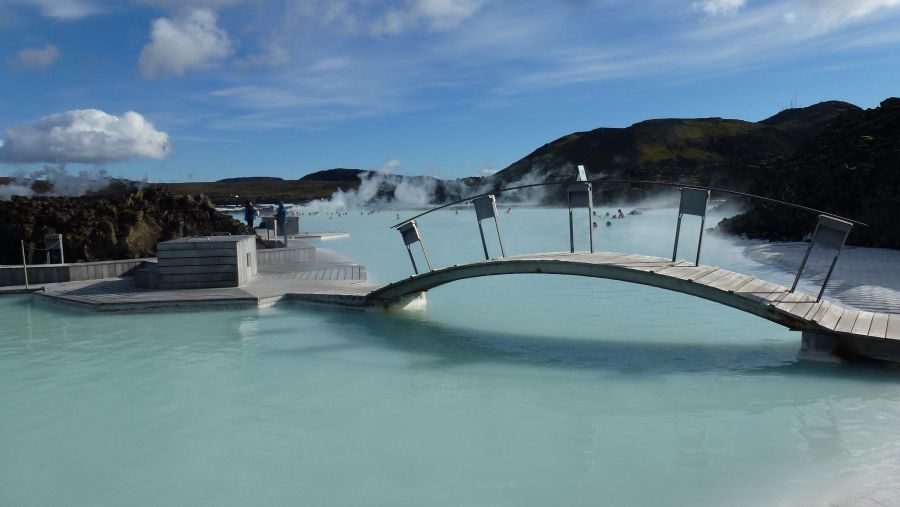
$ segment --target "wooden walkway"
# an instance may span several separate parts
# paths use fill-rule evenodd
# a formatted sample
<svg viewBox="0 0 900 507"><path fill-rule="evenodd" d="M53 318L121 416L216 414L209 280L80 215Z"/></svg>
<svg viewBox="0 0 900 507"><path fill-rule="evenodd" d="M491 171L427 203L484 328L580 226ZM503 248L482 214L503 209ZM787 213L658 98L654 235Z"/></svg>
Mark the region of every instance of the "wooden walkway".
<svg viewBox="0 0 900 507"><path fill-rule="evenodd" d="M815 297L800 293L790 293L788 288L762 279L712 266L695 266L689 262L649 256L605 252L601 253L570 253L566 252L516 256L443 268L382 287L367 296L365 304L383 304L454 281L475 277L514 274L537 273L574 275L618 280L658 287L715 301L759 316L786 326L794 330L833 333L869 338L900 340L900 314L875 313L842 308L827 301L816 302Z"/></svg>

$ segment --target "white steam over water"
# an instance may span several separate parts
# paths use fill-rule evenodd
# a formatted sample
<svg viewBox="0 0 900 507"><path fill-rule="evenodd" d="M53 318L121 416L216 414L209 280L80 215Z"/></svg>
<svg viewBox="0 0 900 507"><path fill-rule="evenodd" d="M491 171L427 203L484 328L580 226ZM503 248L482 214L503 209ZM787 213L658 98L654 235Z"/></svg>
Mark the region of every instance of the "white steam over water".
<svg viewBox="0 0 900 507"><path fill-rule="evenodd" d="M7 200L16 195L27 197L32 197L36 195L70 196L74 197L82 196L90 192L99 190L109 185L113 179L105 169L90 171L83 170L75 174L69 173L64 165L59 166L45 165L42 169L28 173L21 172L13 175L13 182L7 185L0 185L0 200ZM31 188L34 181L46 181L52 183L52 191L48 193L37 193Z"/></svg>
<svg viewBox="0 0 900 507"><path fill-rule="evenodd" d="M372 206L384 208L413 208L426 206L430 203L437 184L437 180L421 178L414 179L397 176L392 172L402 163L398 160L390 160L373 172L365 173L360 176L360 185L358 189L345 191L340 189L333 193L329 199L316 199L303 206L304 210L329 212L355 209L366 206ZM393 187L394 199L379 194L379 190L386 187Z"/></svg>
<svg viewBox="0 0 900 507"><path fill-rule="evenodd" d="M301 207L308 212L320 211L325 212L350 211L364 207L372 207L382 209L421 209L451 201L489 192L495 188L494 181L488 178L480 179L475 184L460 180L440 180L436 178L401 176L394 172L402 163L398 160L390 160L373 172L365 173L360 176L360 187L355 190L338 190L330 198L314 200ZM547 193L547 187L534 187L497 194L499 203L508 202L536 204L542 203ZM502 185L504 188L542 183L546 180L543 166L535 165L528 173L519 180ZM439 202L436 195L442 186L446 198L443 202Z"/></svg>

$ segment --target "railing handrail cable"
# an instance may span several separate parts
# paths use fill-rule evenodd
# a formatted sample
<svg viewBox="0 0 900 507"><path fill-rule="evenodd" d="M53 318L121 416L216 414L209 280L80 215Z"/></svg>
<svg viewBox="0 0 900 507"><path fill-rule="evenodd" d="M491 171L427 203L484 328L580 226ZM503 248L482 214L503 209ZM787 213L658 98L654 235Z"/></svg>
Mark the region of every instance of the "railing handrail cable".
<svg viewBox="0 0 900 507"><path fill-rule="evenodd" d="M673 187L688 187L752 198L785 206L824 215L846 221L860 226L869 227L865 223L825 211L772 198L741 192L713 187L681 183L647 180L609 179L592 179L585 183L616 183L658 185ZM432 208L412 217L391 226L391 228L396 228L433 212L485 196L498 194L511 191L534 187L580 183L577 181L553 181L508 187L478 194Z"/></svg>

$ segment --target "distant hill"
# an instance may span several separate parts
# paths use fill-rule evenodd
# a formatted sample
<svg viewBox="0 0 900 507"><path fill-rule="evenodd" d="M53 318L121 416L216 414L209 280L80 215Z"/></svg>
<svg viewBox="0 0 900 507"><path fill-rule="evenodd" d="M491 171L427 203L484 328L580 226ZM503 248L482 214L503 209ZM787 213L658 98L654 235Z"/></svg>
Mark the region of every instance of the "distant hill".
<svg viewBox="0 0 900 507"><path fill-rule="evenodd" d="M217 180L217 183L247 183L264 182L281 181L285 181L279 177L257 176L251 176L249 177L238 177L228 178Z"/></svg>
<svg viewBox="0 0 900 507"><path fill-rule="evenodd" d="M859 107L845 102L837 101L827 101L807 107L786 109L760 122L765 125L779 127L785 129L797 129L814 133L827 125L837 117L848 111L860 111Z"/></svg>
<svg viewBox="0 0 900 507"><path fill-rule="evenodd" d="M369 171L358 169L336 168L335 169L331 169L319 171L306 175L300 178L301 181L358 181L363 176L371 172Z"/></svg>
<svg viewBox="0 0 900 507"><path fill-rule="evenodd" d="M603 177L629 179L663 180L745 189L756 176L751 166L753 161L765 157L788 156L846 111L859 111L858 107L845 102L831 101L804 108L786 110L760 122L715 118L679 119L657 119L640 122L625 128L603 128L570 134L545 145L490 177L502 185L522 180L551 181L572 179L577 165L585 165L590 178ZM640 193L647 189L631 189Z"/></svg>

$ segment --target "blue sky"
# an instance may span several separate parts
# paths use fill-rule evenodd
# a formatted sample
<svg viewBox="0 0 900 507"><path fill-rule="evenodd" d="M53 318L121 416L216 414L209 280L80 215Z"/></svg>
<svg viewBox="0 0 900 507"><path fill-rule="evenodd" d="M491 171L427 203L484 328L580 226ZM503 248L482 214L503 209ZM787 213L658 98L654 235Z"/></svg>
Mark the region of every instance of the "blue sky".
<svg viewBox="0 0 900 507"><path fill-rule="evenodd" d="M870 108L900 91L900 0L540 0L518 1L484 0L131 0L0 0L0 174L28 173L49 164L65 164L68 171L103 170L117 176L165 181L209 181L231 176L266 175L296 178L313 171L335 167L395 167L398 172L451 178L481 174L503 168L547 142L574 131L623 126L649 118L718 116L759 121L796 101L800 106L837 98Z"/></svg>

